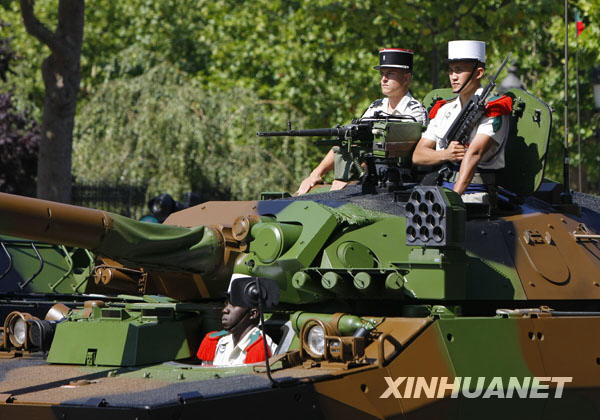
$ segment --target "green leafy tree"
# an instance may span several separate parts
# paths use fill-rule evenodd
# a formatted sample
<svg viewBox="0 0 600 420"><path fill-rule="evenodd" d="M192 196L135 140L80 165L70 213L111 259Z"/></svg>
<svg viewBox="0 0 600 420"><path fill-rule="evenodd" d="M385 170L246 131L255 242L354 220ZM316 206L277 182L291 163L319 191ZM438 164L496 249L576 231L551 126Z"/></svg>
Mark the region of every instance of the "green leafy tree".
<svg viewBox="0 0 600 420"><path fill-rule="evenodd" d="M11 100L12 95L4 92L0 97L0 191L17 194L31 196L35 195L36 185L37 152L41 135L37 123L26 114L15 109Z"/></svg>
<svg viewBox="0 0 600 420"><path fill-rule="evenodd" d="M217 92L209 91L167 62L145 70L145 60L137 67L141 74L120 77L104 83L82 108L76 129L76 140L74 150L74 172L78 180L86 182L104 180L148 185L150 195L165 191L178 196L187 191L199 191L205 198L226 196L236 199L256 199L260 191L271 189L288 190L293 188L297 179L308 170L306 155L308 148L303 139L288 139L270 144L254 135L258 129L272 129L283 124L292 115L301 121L301 115L285 104L274 105L260 100L251 92L240 88ZM127 52L124 62L133 63L131 56L141 57L147 55L135 49Z"/></svg>
<svg viewBox="0 0 600 420"><path fill-rule="evenodd" d="M40 130L35 120L31 119L27 113L18 111L14 106L11 93L0 93L0 191L30 196L35 195L36 183L37 152L40 139ZM15 75L11 68L16 58L9 39L0 39L0 80L7 81L9 75ZM0 27L6 25L0 21Z"/></svg>
<svg viewBox="0 0 600 420"><path fill-rule="evenodd" d="M480 39L487 42L489 68L492 72L506 54L511 53L528 90L550 103L556 113L547 175L560 179L561 161L563 94L562 46L563 38L563 2L551 0L448 0L441 6L438 0L406 0L400 3L392 0L272 0L237 1L233 7L231 1L134 0L123 2L97 0L92 9L86 11L86 41L82 47L82 105L94 98L104 82L140 75L139 62L159 56L193 79L200 89L215 93L243 89L270 103L284 103L281 113L292 107L305 116L304 126L330 126L345 122L361 113L372 100L380 96L377 73L370 68L377 63L377 50L382 47L397 46L415 49L414 95L421 98L432 88L446 86L445 62L447 41L454 39ZM596 0L570 0L571 7L578 9L591 22L577 41L580 61L583 148L580 154L576 147L570 147L575 164L582 162L590 179L599 179L593 132L595 122L587 71L599 63L598 8ZM16 51L25 58L14 69L19 77L12 78L17 102L41 107L41 80L35 72L43 55L40 45L31 42L20 24L19 10L14 1L2 2ZM39 0L36 9L41 20L56 21L55 0ZM574 141L574 103L575 97L574 58L572 54L569 98L571 122L569 145ZM136 46L138 56L123 61L120 54L130 46ZM308 156L314 163L321 153L313 149ZM571 49L575 48L574 30L571 26Z"/></svg>

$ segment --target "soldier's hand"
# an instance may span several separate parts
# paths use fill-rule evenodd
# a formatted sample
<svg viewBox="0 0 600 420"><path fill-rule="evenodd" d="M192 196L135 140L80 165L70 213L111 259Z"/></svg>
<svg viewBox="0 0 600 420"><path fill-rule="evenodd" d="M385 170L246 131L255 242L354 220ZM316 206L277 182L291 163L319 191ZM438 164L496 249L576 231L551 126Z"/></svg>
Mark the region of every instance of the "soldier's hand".
<svg viewBox="0 0 600 420"><path fill-rule="evenodd" d="M460 162L464 157L466 150L465 146L456 141L451 141L446 150L446 159L451 162Z"/></svg>
<svg viewBox="0 0 600 420"><path fill-rule="evenodd" d="M323 182L322 177L318 175L314 174L312 174L303 180L295 194L296 195L301 195L305 194L313 187L318 184L322 184Z"/></svg>

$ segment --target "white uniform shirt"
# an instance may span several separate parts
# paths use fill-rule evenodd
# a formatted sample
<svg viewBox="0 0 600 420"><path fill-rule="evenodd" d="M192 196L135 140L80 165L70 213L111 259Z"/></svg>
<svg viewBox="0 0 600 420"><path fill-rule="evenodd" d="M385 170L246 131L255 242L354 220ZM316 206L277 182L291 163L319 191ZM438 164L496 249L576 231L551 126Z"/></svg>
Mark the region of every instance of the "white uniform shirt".
<svg viewBox="0 0 600 420"><path fill-rule="evenodd" d="M486 151L478 165L478 168L485 169L502 169L505 165L504 154L504 150L508 133L509 116L493 117L486 117L484 116L478 126L474 128L469 137L468 144L470 144L475 136L480 133L490 136L494 141L491 147ZM448 145L442 144L442 140L452 124L461 111L462 107L460 100L457 98L440 107L424 133L422 137L436 142L436 150L444 149ZM474 93L480 95L483 89L481 88Z"/></svg>
<svg viewBox="0 0 600 420"><path fill-rule="evenodd" d="M392 112L391 115L405 115L412 116L418 122L425 126L427 125L428 119L426 111L422 104L417 100L413 98L411 94L408 91ZM375 111L382 111L388 114L388 106L389 100L388 97L374 101L363 114L362 118L368 118L374 116Z"/></svg>
<svg viewBox="0 0 600 420"><path fill-rule="evenodd" d="M260 336L262 331L257 327L253 327L244 335L236 345L233 344L233 338L232 334L227 334L219 339L212 364L216 366L233 366L244 365L246 355L246 351L250 344L254 343ZM270 337L266 334L267 343L267 347L270 348L271 355L273 355L278 345L272 341ZM262 344L259 344L262 350Z"/></svg>

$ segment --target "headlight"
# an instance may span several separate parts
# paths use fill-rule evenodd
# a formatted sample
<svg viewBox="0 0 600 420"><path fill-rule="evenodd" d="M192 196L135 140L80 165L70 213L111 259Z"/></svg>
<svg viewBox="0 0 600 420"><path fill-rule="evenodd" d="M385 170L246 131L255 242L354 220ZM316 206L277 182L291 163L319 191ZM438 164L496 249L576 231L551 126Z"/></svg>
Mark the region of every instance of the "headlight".
<svg viewBox="0 0 600 420"><path fill-rule="evenodd" d="M318 325L315 325L308 330L307 337L307 345L311 352L320 357L324 356L325 346L325 332L322 326Z"/></svg>
<svg viewBox="0 0 600 420"><path fill-rule="evenodd" d="M332 335L329 325L318 319L314 318L304 323L301 333L302 349L305 354L314 359L325 359L327 355L326 354L327 349L326 338L327 337Z"/></svg>
<svg viewBox="0 0 600 420"><path fill-rule="evenodd" d="M19 347L24 346L27 336L27 325L23 318L18 318L14 323L13 330L13 334L14 344Z"/></svg>
<svg viewBox="0 0 600 420"><path fill-rule="evenodd" d="M9 314L5 319L4 330L10 342L15 348L20 349L28 348L28 331L29 327L26 321L33 319L38 319L27 313L23 313L16 311Z"/></svg>

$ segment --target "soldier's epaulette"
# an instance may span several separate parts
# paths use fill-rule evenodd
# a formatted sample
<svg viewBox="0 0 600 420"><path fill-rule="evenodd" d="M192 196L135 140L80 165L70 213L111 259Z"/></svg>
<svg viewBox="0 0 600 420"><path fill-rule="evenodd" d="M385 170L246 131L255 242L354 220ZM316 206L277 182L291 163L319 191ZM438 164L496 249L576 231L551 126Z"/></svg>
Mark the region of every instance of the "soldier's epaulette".
<svg viewBox="0 0 600 420"><path fill-rule="evenodd" d="M512 111L512 100L509 96L503 95L505 96L497 96L492 98L486 103L485 108L485 113L487 117L496 117L510 114Z"/></svg>
<svg viewBox="0 0 600 420"><path fill-rule="evenodd" d="M260 330L256 330L250 335L248 345L249 346L255 343L261 337L261 333Z"/></svg>
<svg viewBox="0 0 600 420"><path fill-rule="evenodd" d="M246 364L262 362L266 359L264 349L263 338L259 331L254 331L256 332L252 334L250 344L246 348L246 357L244 361ZM267 346L268 357L272 356L271 355L271 349Z"/></svg>
<svg viewBox="0 0 600 420"><path fill-rule="evenodd" d="M443 99L440 99L434 103L434 104L429 110L429 119L432 120L436 115L438 111L443 105L454 102L458 97L457 95L456 97L447 100Z"/></svg>
<svg viewBox="0 0 600 420"><path fill-rule="evenodd" d="M196 354L197 358L201 360L208 361L213 361L217 345L220 338L228 334L227 330L222 330L220 331L213 331L206 334L200 345Z"/></svg>
<svg viewBox="0 0 600 420"><path fill-rule="evenodd" d="M383 99L377 99L368 107L371 108L372 108L380 106L383 104Z"/></svg>
<svg viewBox="0 0 600 420"><path fill-rule="evenodd" d="M419 102L415 100L412 100L407 103L407 107L408 107L412 110L419 109L421 105L420 104Z"/></svg>
<svg viewBox="0 0 600 420"><path fill-rule="evenodd" d="M429 111L429 118L430 120L434 119L437 114L438 110L449 101L443 100L445 99L441 99L437 101L436 101Z"/></svg>
<svg viewBox="0 0 600 420"><path fill-rule="evenodd" d="M224 330L219 330L221 331L216 331L210 332L205 336L212 340L219 339L224 336L228 334L228 331Z"/></svg>

